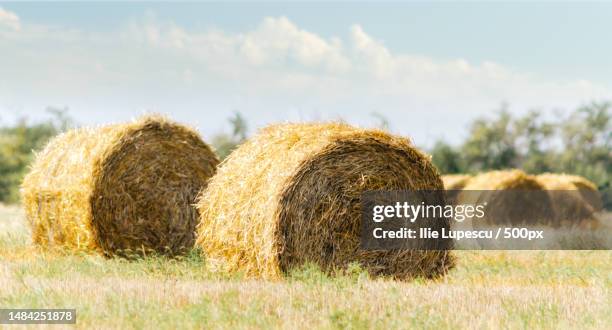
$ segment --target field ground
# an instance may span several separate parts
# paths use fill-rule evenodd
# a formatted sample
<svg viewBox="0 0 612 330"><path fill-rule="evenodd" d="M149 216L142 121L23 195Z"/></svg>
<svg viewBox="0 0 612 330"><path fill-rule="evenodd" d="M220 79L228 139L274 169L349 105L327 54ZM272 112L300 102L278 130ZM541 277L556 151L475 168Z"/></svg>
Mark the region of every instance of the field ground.
<svg viewBox="0 0 612 330"><path fill-rule="evenodd" d="M311 268L305 268L290 275L286 280L275 282L247 280L208 271L204 260L196 253L181 260L173 260L159 257L130 261L90 255L71 255L39 251L30 245L22 213L17 207L1 207L0 212L0 308L77 308L78 326L101 328L173 328L179 323L181 328L292 328L301 327L324 328L488 328L612 328L612 251L457 251L458 265L445 279L437 281L416 280L408 283L379 279L375 280L358 270L332 279Z"/></svg>

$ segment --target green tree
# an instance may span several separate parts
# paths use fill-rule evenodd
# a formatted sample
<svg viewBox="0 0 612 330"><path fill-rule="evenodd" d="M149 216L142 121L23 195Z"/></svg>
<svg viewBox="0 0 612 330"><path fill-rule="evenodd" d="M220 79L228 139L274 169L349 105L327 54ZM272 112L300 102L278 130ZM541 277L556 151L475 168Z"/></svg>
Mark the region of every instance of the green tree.
<svg viewBox="0 0 612 330"><path fill-rule="evenodd" d="M513 118L507 110L504 105L495 120L488 120L483 118L475 120L469 130L469 136L461 148L461 153L466 161L468 171L479 171L517 167L518 152L515 143L515 138L512 128Z"/></svg>
<svg viewBox="0 0 612 330"><path fill-rule="evenodd" d="M522 117L515 119L513 123L513 131L515 148L517 151L517 165L527 172L538 173L552 171L554 167L554 153L549 149L551 148L550 141L553 137L556 131L556 126L552 123L546 122L541 119L541 112L533 110Z"/></svg>
<svg viewBox="0 0 612 330"><path fill-rule="evenodd" d="M558 158L558 170L582 175L595 182L600 186L610 186L610 173L612 173L612 125L610 109L610 103L594 103L589 105L581 107L566 118L560 124L561 138L563 147Z"/></svg>
<svg viewBox="0 0 612 330"><path fill-rule="evenodd" d="M67 115L67 109L50 109L47 111L53 115L52 119L38 123L30 123L25 119L20 119L16 125L0 127L0 201L6 203L13 203L19 201L19 187L23 178L27 171L29 165L32 161L34 156L32 152L42 149L49 140L54 136L72 126L72 121Z"/></svg>
<svg viewBox="0 0 612 330"><path fill-rule="evenodd" d="M233 116L228 119L229 122L232 128L230 134L224 133L215 135L212 139L212 144L221 160L225 159L237 146L246 140L248 131L248 125L244 117L239 112L235 112Z"/></svg>
<svg viewBox="0 0 612 330"><path fill-rule="evenodd" d="M432 156L432 161L434 165L438 168L441 173L447 174L460 173L465 172L465 167L464 163L463 158L459 151L442 141L437 141L433 148L431 152Z"/></svg>

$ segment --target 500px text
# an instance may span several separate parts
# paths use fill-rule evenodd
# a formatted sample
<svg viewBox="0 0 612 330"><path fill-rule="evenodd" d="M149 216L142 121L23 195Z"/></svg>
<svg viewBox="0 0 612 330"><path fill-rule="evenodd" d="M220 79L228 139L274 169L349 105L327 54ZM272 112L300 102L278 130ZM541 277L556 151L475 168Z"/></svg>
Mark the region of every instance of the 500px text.
<svg viewBox="0 0 612 330"><path fill-rule="evenodd" d="M450 230L443 228L439 231L428 228L411 229L409 228L402 228L398 230L385 230L381 228L375 228L372 233L375 239L453 239L457 240L466 239L526 239L530 241L536 239L544 239L544 232L541 230L531 230L527 228L498 228L495 230Z"/></svg>

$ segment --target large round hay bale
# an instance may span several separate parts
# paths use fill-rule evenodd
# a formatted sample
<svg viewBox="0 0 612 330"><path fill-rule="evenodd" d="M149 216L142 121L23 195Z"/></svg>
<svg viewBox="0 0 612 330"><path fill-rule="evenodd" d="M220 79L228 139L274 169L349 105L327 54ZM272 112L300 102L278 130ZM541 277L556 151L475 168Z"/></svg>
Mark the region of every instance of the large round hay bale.
<svg viewBox="0 0 612 330"><path fill-rule="evenodd" d="M595 214L596 211L591 203L594 199L589 193L597 193L596 186L589 181L581 177L562 174L547 173L536 176L537 180L549 193L557 219L561 223L566 227L577 227L582 228L595 229L599 227L600 223ZM586 197L591 197L591 202Z"/></svg>
<svg viewBox="0 0 612 330"><path fill-rule="evenodd" d="M267 127L232 153L220 167L217 175L212 179L198 204L202 219L198 231L198 244L202 247L211 263L231 272L240 272L248 276L270 278L276 278L296 267L312 262L328 273L343 268L354 262L359 263L373 275L388 275L401 279L423 276L432 278L443 274L454 264L450 251L398 250L388 251L360 250L361 209L361 193L372 190L443 190L443 185L439 175L427 156L415 149L407 139L391 135L382 131L358 129L345 124L329 123L325 124L284 124ZM442 221L444 226L448 229L448 221Z"/></svg>
<svg viewBox="0 0 612 330"><path fill-rule="evenodd" d="M479 174L470 179L457 198L457 203L464 204L485 204L485 219L477 221L487 224L500 225L504 224L513 225L550 225L557 226L556 220L550 199L543 186L533 177L520 170L513 170L493 171ZM474 225L478 224L474 220Z"/></svg>
<svg viewBox="0 0 612 330"><path fill-rule="evenodd" d="M603 206L603 202L596 184L589 180L581 176L566 174L544 173L537 176L539 181L545 185L561 185L569 190L578 190L583 199L590 205L595 212L602 210Z"/></svg>
<svg viewBox="0 0 612 330"><path fill-rule="evenodd" d="M37 157L29 173L24 179L21 191L26 214L32 228L33 241L44 246L58 246L82 250L97 250L108 255L126 255L154 251L166 254L176 254L192 247L195 241L195 228L200 218L194 205L198 192L207 185L207 180L215 173L218 159L195 131L159 117L150 116L131 123L106 126L98 128L83 128L69 131L53 139Z"/></svg>
<svg viewBox="0 0 612 330"><path fill-rule="evenodd" d="M447 190L459 190L463 189L468 182L472 177L471 175L465 174L450 174L446 175L442 175L442 180L444 184L444 188Z"/></svg>

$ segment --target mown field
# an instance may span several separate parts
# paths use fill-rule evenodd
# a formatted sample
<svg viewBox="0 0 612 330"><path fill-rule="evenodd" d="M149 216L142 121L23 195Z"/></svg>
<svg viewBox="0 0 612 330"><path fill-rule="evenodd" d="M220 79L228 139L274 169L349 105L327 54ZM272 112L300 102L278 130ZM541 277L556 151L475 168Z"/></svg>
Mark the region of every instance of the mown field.
<svg viewBox="0 0 612 330"><path fill-rule="evenodd" d="M457 251L458 265L445 279L437 281L417 280L407 283L381 279L371 279L357 267L352 271L334 278L327 277L312 267L306 267L293 273L284 280L275 282L240 279L239 275L213 274L207 268L205 260L196 253L179 260L153 257L132 261L105 258L93 255L74 255L40 251L30 245L22 213L17 207L1 207L0 212L0 308L77 308L78 326L104 328L191 328L353 328L453 328L458 327L481 328L612 328L612 251Z"/></svg>

